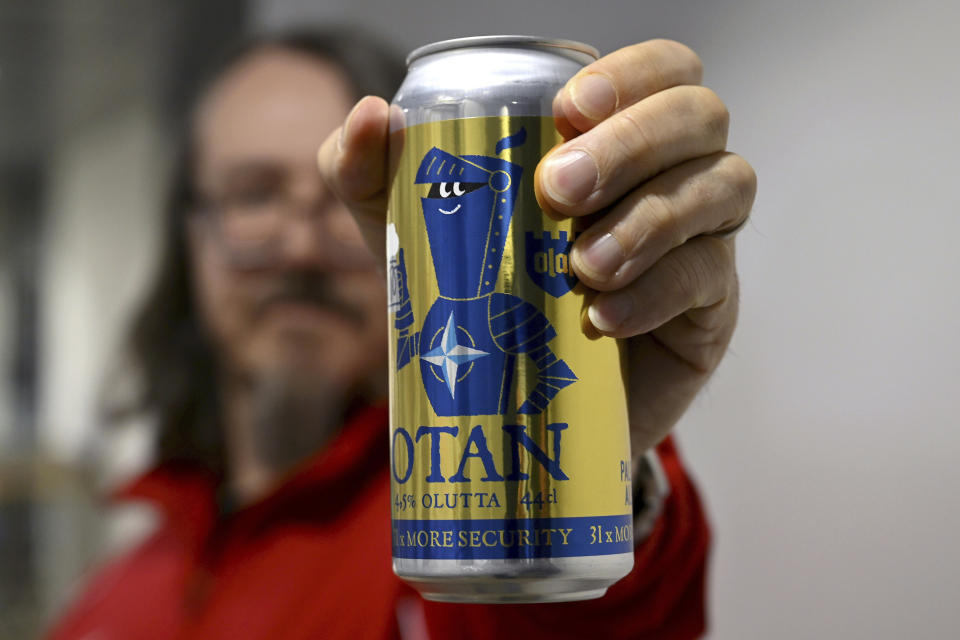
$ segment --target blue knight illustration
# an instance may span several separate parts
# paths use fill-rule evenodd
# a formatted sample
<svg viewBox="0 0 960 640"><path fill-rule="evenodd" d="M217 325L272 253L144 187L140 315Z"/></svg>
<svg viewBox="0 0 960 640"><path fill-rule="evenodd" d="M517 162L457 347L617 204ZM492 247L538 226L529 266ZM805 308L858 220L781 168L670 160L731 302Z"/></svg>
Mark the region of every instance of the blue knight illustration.
<svg viewBox="0 0 960 640"><path fill-rule="evenodd" d="M414 321L409 295L403 252L400 248L391 262L391 308L395 313L394 326L398 330L397 359L398 371L419 356L422 378L429 401L438 416L453 416L506 414L510 407L518 358L527 358L537 369L537 383L517 409L520 414L540 414L560 390L578 380L569 367L551 351L549 344L557 333L539 308L515 295L494 292L523 169L518 165L496 157L476 155L454 155L435 147L426 152L415 178L415 184L430 185L421 201L432 258L440 294L427 313L419 332L411 331ZM524 129L497 142L496 152L523 144L527 133Z"/></svg>

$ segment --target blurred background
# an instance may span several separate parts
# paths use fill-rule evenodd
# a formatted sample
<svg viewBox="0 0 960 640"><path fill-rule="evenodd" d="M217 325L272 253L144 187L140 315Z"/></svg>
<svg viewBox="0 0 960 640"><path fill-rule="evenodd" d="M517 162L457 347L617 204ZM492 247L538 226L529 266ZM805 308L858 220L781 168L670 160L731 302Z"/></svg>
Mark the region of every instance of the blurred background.
<svg viewBox="0 0 960 640"><path fill-rule="evenodd" d="M731 353L678 429L681 447L706 498L715 534L710 586L712 638L955 638L960 627L960 417L960 299L960 190L956 189L960 141L960 74L956 34L960 5L929 0L902 2L673 1L669 2L490 1L463 7L449 2L368 0L0 0L0 639L33 638L79 587L86 568L136 542L151 525L149 511L105 509L104 492L150 463L150 423L106 431L97 419L97 393L127 321L157 260L158 216L170 161L170 131L194 68L242 33L316 23L354 23L388 36L401 52L433 40L488 33L525 33L581 39L606 52L651 37L670 37L691 45L705 60L705 80L732 110L730 146L755 165L761 184L752 223L739 237L742 315Z"/></svg>

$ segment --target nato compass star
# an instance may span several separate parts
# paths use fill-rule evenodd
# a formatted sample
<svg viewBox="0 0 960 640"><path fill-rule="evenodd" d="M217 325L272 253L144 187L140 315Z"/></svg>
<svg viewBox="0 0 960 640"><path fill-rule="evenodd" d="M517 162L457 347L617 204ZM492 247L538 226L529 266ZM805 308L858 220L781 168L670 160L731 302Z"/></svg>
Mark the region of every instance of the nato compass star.
<svg viewBox="0 0 960 640"><path fill-rule="evenodd" d="M439 346L420 356L423 360L440 368L452 398L454 395L458 367L489 354L489 353L466 346L457 343L456 330L452 311L445 326Z"/></svg>

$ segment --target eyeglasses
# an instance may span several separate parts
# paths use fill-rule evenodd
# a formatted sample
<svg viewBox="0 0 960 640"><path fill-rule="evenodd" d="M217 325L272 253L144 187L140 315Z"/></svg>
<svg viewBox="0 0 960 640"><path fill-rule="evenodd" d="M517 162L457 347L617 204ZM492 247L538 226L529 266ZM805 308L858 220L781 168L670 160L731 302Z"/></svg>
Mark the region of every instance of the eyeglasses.
<svg viewBox="0 0 960 640"><path fill-rule="evenodd" d="M333 195L326 195L320 202L307 204L294 198L287 190L270 187L259 187L228 191L216 197L203 198L198 210L233 267L244 269L269 268L281 262L287 236L296 226L290 223L298 218L310 218L314 224L320 224L322 228L317 235L321 240L316 250L342 268L365 268L373 265L373 259L351 214L341 206Z"/></svg>

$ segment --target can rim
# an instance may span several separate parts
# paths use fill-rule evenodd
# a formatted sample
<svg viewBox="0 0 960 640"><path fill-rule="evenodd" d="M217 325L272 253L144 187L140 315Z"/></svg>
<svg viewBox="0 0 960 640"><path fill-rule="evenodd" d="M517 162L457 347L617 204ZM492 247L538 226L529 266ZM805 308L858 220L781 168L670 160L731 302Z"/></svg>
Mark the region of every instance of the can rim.
<svg viewBox="0 0 960 640"><path fill-rule="evenodd" d="M439 41L416 48L406 57L406 63L408 67L416 60L425 56L439 52L453 49L488 46L501 47L514 45L548 47L573 50L589 55L595 59L599 59L599 52L595 47L576 41L563 39L521 35L491 35L489 36L478 36L464 37Z"/></svg>

